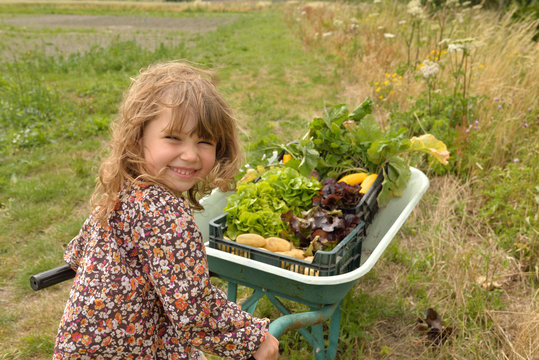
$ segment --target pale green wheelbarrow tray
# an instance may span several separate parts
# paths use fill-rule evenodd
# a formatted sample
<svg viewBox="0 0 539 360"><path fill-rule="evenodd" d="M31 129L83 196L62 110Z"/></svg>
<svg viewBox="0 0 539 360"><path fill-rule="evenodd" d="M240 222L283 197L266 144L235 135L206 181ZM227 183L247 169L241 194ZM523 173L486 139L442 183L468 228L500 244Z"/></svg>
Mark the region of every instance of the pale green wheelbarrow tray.
<svg viewBox="0 0 539 360"><path fill-rule="evenodd" d="M356 269L344 274L329 276L309 276L212 248L207 245L206 249L210 271L212 275L228 281L228 300L236 301L238 284L254 290L251 296L241 304L244 309L252 313L256 308L259 299L265 296L284 315L272 321L270 331L274 336L279 337L288 330L297 329L313 348L315 359L335 359L340 326L340 309L343 298L361 277L370 271L404 223L429 186L428 178L419 170L411 167L411 177L401 197L394 198L375 215L362 245L361 265ZM206 211L195 214L195 219L207 242L209 234L209 221L222 214L227 194L215 192L201 201ZM310 311L292 314L279 298L291 300L309 307ZM329 320L328 346L324 346L324 335L323 324Z"/></svg>

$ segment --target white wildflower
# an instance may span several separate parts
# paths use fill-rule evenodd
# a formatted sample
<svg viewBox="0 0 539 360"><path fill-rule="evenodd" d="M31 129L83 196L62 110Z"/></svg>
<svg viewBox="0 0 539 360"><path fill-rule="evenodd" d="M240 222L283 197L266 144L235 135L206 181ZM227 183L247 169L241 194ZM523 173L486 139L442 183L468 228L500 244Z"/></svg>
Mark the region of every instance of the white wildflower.
<svg viewBox="0 0 539 360"><path fill-rule="evenodd" d="M374 5L375 4L383 2L380 0L373 0Z"/></svg>
<svg viewBox="0 0 539 360"><path fill-rule="evenodd" d="M357 24L351 24L350 26L350 30L353 31L357 30L359 29L359 25Z"/></svg>
<svg viewBox="0 0 539 360"><path fill-rule="evenodd" d="M406 20L400 20L398 23L398 25L405 25L407 23Z"/></svg>
<svg viewBox="0 0 539 360"><path fill-rule="evenodd" d="M395 35L390 33L384 33L384 38L386 38L390 39L395 37Z"/></svg>
<svg viewBox="0 0 539 360"><path fill-rule="evenodd" d="M450 53L458 52L463 50L462 46L459 44L449 44L447 50Z"/></svg>
<svg viewBox="0 0 539 360"><path fill-rule="evenodd" d="M351 23L357 24L359 22L357 18L353 17L351 19L350 17L350 22L353 22Z"/></svg>
<svg viewBox="0 0 539 360"><path fill-rule="evenodd" d="M408 3L407 8L407 13L416 18L423 18L424 16L423 8L422 8L420 0L412 0Z"/></svg>
<svg viewBox="0 0 539 360"><path fill-rule="evenodd" d="M322 34L323 39L324 38L332 35L333 34L330 30L330 32L326 32Z"/></svg>
<svg viewBox="0 0 539 360"><path fill-rule="evenodd" d="M442 46L449 43L452 40L449 38L445 38L441 40L438 44Z"/></svg>
<svg viewBox="0 0 539 360"><path fill-rule="evenodd" d="M383 30L384 28L384 26L378 26L377 30L378 29L379 30Z"/></svg>
<svg viewBox="0 0 539 360"><path fill-rule="evenodd" d="M439 73L440 68L438 64L438 63L427 60L423 61L423 65L420 69L424 78L428 79L435 76Z"/></svg>
<svg viewBox="0 0 539 360"><path fill-rule="evenodd" d="M476 47L476 43L475 38L464 38L466 39L462 39L454 40L453 43L449 44L447 50L450 53L464 51L468 52L472 50Z"/></svg>
<svg viewBox="0 0 539 360"><path fill-rule="evenodd" d="M343 25L343 21L338 19L336 19L333 21L333 25L337 27L339 27Z"/></svg>

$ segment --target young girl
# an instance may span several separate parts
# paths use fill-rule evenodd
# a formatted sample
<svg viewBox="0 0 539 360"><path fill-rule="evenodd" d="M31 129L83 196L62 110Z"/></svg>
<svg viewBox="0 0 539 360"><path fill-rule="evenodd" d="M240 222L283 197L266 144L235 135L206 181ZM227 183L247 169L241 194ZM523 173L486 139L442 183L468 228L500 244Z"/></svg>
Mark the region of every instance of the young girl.
<svg viewBox="0 0 539 360"><path fill-rule="evenodd" d="M225 294L211 285L202 237L193 219L191 209L201 209L198 200L216 186L225 191L233 187L233 177L239 166L239 148L234 119L230 110L209 79L210 74L183 63L172 62L150 66L134 79L124 98L120 114L113 128L111 153L100 168L98 185L93 198L94 209L79 233L68 245L64 258L77 273L59 328L53 359L205 359L201 351L228 358L278 359L278 342L268 331L269 320L255 318L227 300Z"/></svg>

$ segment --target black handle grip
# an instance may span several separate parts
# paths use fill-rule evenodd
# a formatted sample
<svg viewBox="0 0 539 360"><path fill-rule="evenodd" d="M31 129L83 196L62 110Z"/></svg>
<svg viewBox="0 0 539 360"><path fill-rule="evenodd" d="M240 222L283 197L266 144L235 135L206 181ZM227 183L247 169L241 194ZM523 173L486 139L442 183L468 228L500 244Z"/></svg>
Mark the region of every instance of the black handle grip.
<svg viewBox="0 0 539 360"><path fill-rule="evenodd" d="M30 284L33 290L37 291L64 281L75 277L76 273L68 264L62 266L48 270L38 274L31 276L30 280Z"/></svg>

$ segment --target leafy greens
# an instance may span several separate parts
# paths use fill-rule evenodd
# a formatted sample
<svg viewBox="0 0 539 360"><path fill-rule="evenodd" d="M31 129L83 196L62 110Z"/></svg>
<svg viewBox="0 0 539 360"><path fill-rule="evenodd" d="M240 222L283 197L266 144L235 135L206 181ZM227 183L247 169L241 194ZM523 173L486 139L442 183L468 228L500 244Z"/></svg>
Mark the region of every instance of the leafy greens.
<svg viewBox="0 0 539 360"><path fill-rule="evenodd" d="M297 215L311 207L312 198L317 194L322 185L317 179L303 176L295 169L288 167L276 167L262 174L259 181L246 183L238 185L237 192L228 197L228 201L224 211L228 212L227 219L227 235L234 240L237 235L244 233L256 233L265 237L276 236L287 237L287 226L281 219L281 215L291 210Z"/></svg>

